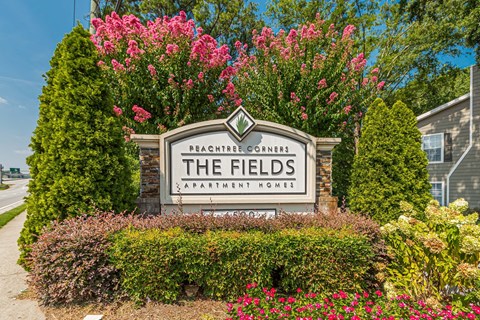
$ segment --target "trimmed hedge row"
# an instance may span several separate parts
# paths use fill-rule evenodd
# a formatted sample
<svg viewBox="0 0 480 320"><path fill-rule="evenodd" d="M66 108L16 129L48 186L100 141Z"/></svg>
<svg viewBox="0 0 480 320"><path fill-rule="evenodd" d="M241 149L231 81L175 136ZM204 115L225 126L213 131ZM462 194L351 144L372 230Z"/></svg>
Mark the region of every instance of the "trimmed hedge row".
<svg viewBox="0 0 480 320"><path fill-rule="evenodd" d="M245 216L216 217L200 215L163 216L147 217L107 213L100 213L94 216L85 216L54 223L46 229L33 246L28 262L31 270L28 280L44 304L71 303L80 303L88 301L106 301L126 292L136 301L148 298L161 301L174 301L181 292L181 284L196 283L201 286L204 295L214 298L232 298L242 291L246 283L254 281L269 286L274 285L288 292L300 287L327 291L358 288L361 284L370 288L376 285L375 269L384 258L384 245L380 238L378 225L368 219L354 215L343 214L323 215L283 215L274 219L253 218Z"/></svg>
<svg viewBox="0 0 480 320"><path fill-rule="evenodd" d="M166 231L154 229L145 231L130 229L122 232L115 236L111 252L112 262L121 273L121 285L128 295L138 301L149 299L166 302L176 301L181 293L182 284L194 283L200 286L204 295L210 298L232 300L239 296L244 290L246 284L253 282L257 283L262 287L272 286L275 280L282 292L292 292L300 287L310 291L318 291L328 293L342 289L350 291L366 289L365 280L372 265L374 254L371 245L365 237L356 235L346 231L334 232L330 230L312 228L299 230L288 229L274 233L222 231L195 234L187 233L177 228Z"/></svg>

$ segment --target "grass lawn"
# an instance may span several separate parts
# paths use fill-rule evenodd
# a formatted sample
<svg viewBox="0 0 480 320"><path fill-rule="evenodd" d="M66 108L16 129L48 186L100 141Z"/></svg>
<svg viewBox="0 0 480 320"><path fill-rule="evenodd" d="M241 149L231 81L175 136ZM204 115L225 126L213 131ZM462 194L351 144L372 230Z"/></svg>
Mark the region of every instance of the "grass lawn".
<svg viewBox="0 0 480 320"><path fill-rule="evenodd" d="M5 190L9 188L9 185L5 184L0 184L0 190Z"/></svg>
<svg viewBox="0 0 480 320"><path fill-rule="evenodd" d="M25 211L26 207L26 204L23 204L19 206L8 211L4 213L0 214L0 228L1 228L18 215L24 211Z"/></svg>

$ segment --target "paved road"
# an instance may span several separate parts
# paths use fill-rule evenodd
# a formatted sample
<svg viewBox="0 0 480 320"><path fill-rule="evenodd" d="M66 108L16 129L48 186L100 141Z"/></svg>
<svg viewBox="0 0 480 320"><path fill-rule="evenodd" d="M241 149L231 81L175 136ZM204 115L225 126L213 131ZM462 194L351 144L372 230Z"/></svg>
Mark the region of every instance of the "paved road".
<svg viewBox="0 0 480 320"><path fill-rule="evenodd" d="M16 264L19 254L17 244L17 240L20 234L20 231L26 218L26 213L24 212L0 229L0 319L11 320L17 319L28 320L44 320L45 317L39 308L36 301L28 300L17 300L16 297L19 293L27 288L25 280L27 273L21 267Z"/></svg>
<svg viewBox="0 0 480 320"><path fill-rule="evenodd" d="M27 185L30 180L28 179L20 179L18 180L4 180L2 183L11 185L9 189L0 191L0 214L22 204L24 202L23 198L27 195Z"/></svg>

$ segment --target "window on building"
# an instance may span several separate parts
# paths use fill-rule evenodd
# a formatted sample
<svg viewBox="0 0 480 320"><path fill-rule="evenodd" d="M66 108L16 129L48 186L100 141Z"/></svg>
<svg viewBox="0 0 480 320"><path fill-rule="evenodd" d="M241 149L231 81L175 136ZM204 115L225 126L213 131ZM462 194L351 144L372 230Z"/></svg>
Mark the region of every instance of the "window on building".
<svg viewBox="0 0 480 320"><path fill-rule="evenodd" d="M422 148L426 153L428 159L430 163L439 163L443 162L444 150L444 142L443 144L444 139L443 132L438 134L423 135L422 140Z"/></svg>
<svg viewBox="0 0 480 320"><path fill-rule="evenodd" d="M436 199L442 206L444 205L443 198L443 183L441 182L431 182L431 193L435 201Z"/></svg>

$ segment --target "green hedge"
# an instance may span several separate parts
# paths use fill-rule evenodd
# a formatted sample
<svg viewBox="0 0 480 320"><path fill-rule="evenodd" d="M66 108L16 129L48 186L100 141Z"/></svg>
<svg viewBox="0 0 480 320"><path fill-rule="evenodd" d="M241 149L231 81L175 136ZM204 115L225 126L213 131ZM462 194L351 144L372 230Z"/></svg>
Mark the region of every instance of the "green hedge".
<svg viewBox="0 0 480 320"><path fill-rule="evenodd" d="M166 302L175 301L181 293L182 285L192 283L199 285L204 295L211 298L232 300L241 295L247 283L257 283L262 287L269 287L275 284L281 291L292 292L299 288L327 292L334 292L340 290L360 290L365 288L369 274L372 270L374 251L370 242L366 237L354 234L350 231L336 231L314 228L296 230L288 229L272 233L227 231L207 232L203 234L192 234L177 228L165 231L157 229L141 230L130 228L115 235L110 252L110 258L113 264L120 272L121 286L131 298L137 301L148 299Z"/></svg>

